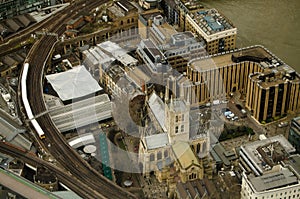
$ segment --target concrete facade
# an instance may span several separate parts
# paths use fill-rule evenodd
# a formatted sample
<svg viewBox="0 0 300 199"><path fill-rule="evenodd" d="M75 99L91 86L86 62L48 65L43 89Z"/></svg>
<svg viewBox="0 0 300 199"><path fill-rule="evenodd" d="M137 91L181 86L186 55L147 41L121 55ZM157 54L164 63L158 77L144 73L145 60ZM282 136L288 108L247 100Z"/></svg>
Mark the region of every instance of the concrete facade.
<svg viewBox="0 0 300 199"><path fill-rule="evenodd" d="M300 153L300 117L298 117L294 118L291 122L291 124L288 137L288 141L295 147L297 152Z"/></svg>

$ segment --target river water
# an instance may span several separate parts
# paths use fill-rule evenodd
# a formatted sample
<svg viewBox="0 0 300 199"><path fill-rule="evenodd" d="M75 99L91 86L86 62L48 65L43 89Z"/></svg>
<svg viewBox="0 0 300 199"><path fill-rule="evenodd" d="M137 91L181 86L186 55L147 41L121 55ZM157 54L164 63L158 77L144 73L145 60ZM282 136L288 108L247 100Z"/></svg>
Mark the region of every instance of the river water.
<svg viewBox="0 0 300 199"><path fill-rule="evenodd" d="M276 55L287 64L295 68L300 73L300 0L224 0L201 0L201 2L205 7L218 9L222 13L231 20L238 30L237 47L248 46L258 44L263 45Z"/></svg>

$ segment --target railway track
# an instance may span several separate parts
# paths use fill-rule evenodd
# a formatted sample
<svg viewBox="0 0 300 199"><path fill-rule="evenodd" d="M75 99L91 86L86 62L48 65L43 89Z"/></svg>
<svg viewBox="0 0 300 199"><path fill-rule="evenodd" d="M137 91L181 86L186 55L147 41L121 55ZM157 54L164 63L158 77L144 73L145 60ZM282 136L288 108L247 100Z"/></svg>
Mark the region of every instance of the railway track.
<svg viewBox="0 0 300 199"><path fill-rule="evenodd" d="M102 195L100 195L92 189L85 184L75 178L71 175L69 174L65 171L39 158L28 152L14 146L12 146L4 142L0 142L0 152L4 153L11 156L19 159L31 165L36 167L38 166L42 166L55 173L59 181L61 182L78 194L85 198L96 198L94 197L102 198L106 198ZM80 187L82 188L77 188Z"/></svg>
<svg viewBox="0 0 300 199"><path fill-rule="evenodd" d="M107 198L134 198L134 195L133 195L114 184L96 171L73 150L68 144L54 124L49 115L47 114L37 118L37 120L44 132L46 137L45 141L45 146L52 146L48 149L51 153L63 167L67 169L74 176L82 182L88 185L94 190L102 194ZM27 82L28 88L28 99L34 115L47 111L43 100L42 89L41 83L43 74L43 64L40 64L42 61L40 57L47 56L51 48L49 43L55 43L56 39L53 37L45 36L44 42L42 42L41 47L36 49L44 49L40 53L38 58L30 60L29 61L30 66L28 74L28 79L31 80Z"/></svg>
<svg viewBox="0 0 300 199"><path fill-rule="evenodd" d="M95 193L94 198L100 198L97 196L102 196L106 198L123 199L132 198L136 198L134 195L123 189L104 177L95 170L74 151L68 144L54 124L49 114L46 114L36 119L45 133L46 138L43 142L45 147L50 146L48 149L53 157L55 157L58 162L78 180L88 186ZM27 79L27 86L28 100L34 115L37 115L46 111L46 108L43 97L43 90L42 86L45 63L47 62L51 51L56 42L56 37L44 35L40 39L32 48L26 60L29 64L29 69ZM63 23L73 17L64 13L60 13L56 20L48 28L49 31L61 35L64 31L64 27ZM107 0L93 1L86 1L84 9L91 9L108 1Z"/></svg>
<svg viewBox="0 0 300 199"><path fill-rule="evenodd" d="M77 17L83 13L96 7L102 4L103 1L85 0L76 0L76 1L65 8L68 11L62 10L54 14L50 17L39 23L37 23L30 27L22 31L9 36L10 37L4 38L3 42L0 41L0 56L3 56L14 51L14 48L20 44L24 41L28 40L31 36L31 34L35 33L36 31L40 31L44 29L46 29L51 30L48 28L54 25L53 20L56 20L62 16L60 15L66 14L68 19L76 18ZM72 10L71 14L70 15L70 10ZM104 1L108 3L108 0ZM85 5L87 6L82 6Z"/></svg>

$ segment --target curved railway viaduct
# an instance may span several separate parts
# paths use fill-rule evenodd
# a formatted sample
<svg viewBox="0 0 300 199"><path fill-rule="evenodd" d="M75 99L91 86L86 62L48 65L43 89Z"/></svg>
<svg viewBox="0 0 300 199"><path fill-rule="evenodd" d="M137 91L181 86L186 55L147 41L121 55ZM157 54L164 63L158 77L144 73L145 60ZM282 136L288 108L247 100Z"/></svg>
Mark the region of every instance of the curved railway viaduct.
<svg viewBox="0 0 300 199"><path fill-rule="evenodd" d="M42 141L45 147L50 146L48 149L52 156L75 178L89 187L89 189L83 188L86 192L93 190L94 195L81 195L85 198L114 198L118 199L131 198L136 198L134 195L118 186L97 172L72 149L61 134L54 124L49 114L45 114L36 119L45 133L46 138ZM29 69L27 79L27 90L28 100L34 115L46 112L46 108L43 96L43 87L42 85L45 66L50 54L57 41L57 38L53 36L44 35L34 44L28 55L25 62L29 63ZM62 35L65 29L64 23L74 17L74 15L68 15L67 12L60 12L56 19L48 28L49 31L58 34L58 36ZM108 1L106 0L95 1L93 0L86 0L84 9L86 10L94 8ZM82 6L78 5L75 9L74 7L72 13L76 13L76 9L82 11Z"/></svg>

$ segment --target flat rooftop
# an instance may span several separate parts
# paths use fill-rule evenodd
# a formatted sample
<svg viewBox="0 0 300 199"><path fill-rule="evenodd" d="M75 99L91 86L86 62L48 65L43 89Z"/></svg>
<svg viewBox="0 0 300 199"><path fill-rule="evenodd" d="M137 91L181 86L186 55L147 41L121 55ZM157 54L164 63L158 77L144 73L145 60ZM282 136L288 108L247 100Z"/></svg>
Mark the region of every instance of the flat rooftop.
<svg viewBox="0 0 300 199"><path fill-rule="evenodd" d="M295 71L294 69L287 65L283 65L272 69L267 69L262 73L257 73L253 74L250 76L252 80L256 81L261 87L266 89L267 88L281 84L285 83L287 80L292 81L300 81L300 77L299 76Z"/></svg>
<svg viewBox="0 0 300 199"><path fill-rule="evenodd" d="M225 153L227 152L224 148L219 142L218 144L217 144L214 146L212 151L210 152L215 152L220 159L224 164L226 166L230 166L230 162L228 158L226 157Z"/></svg>
<svg viewBox="0 0 300 199"><path fill-rule="evenodd" d="M294 170L295 173L298 177L300 180L300 154L297 154L289 156L288 160L285 161L285 163L289 164Z"/></svg>
<svg viewBox="0 0 300 199"><path fill-rule="evenodd" d="M127 71L127 75L138 85L141 87L147 82L150 81L151 77L149 76L139 68L137 67L135 67L131 70Z"/></svg>
<svg viewBox="0 0 300 199"><path fill-rule="evenodd" d="M185 7L191 11L199 9L204 7L202 4L201 5L199 0L181 0L182 4L184 4Z"/></svg>
<svg viewBox="0 0 300 199"><path fill-rule="evenodd" d="M259 167L262 172L272 169L266 165L273 166L276 164L269 165L268 163L272 162L268 157L269 155L273 157L274 155L278 155L279 160L280 159L280 155L284 155L285 157L289 154L295 152L295 149L288 141L283 135L278 135L276 136L267 138L267 139L257 141L248 143L241 146L241 150L247 157L249 159L254 163L255 163L257 167ZM276 151L280 151L281 152L285 154L277 154Z"/></svg>
<svg viewBox="0 0 300 199"><path fill-rule="evenodd" d="M251 178L250 176L249 181L250 181L257 192L265 191L274 189L278 188L295 184L298 184L298 180L296 176L290 171L287 169L285 169L278 172L275 172L263 175L264 176L255 177Z"/></svg>
<svg viewBox="0 0 300 199"><path fill-rule="evenodd" d="M152 26L152 28L155 33L155 35L156 35L161 39L165 40L164 42L168 43L170 39L173 34L177 33L177 32L174 27L167 23L164 23L160 25L157 25L153 23Z"/></svg>
<svg viewBox="0 0 300 199"><path fill-rule="evenodd" d="M159 49L158 51L158 49L152 41L153 40L146 39L148 40L143 40L144 43L146 48L149 50L154 57L159 56L161 59L163 56L163 55Z"/></svg>
<svg viewBox="0 0 300 199"><path fill-rule="evenodd" d="M215 9L210 9L206 10L202 10L192 13L194 14L190 14L190 15L192 18L204 32L208 35L212 35L216 33L235 28L231 21L229 21L226 17L221 14Z"/></svg>
<svg viewBox="0 0 300 199"><path fill-rule="evenodd" d="M217 54L206 57L201 57L198 59L191 60L189 63L190 67L191 67L199 71L204 71L211 70L217 67L219 68L237 63L238 62L246 61L250 61L259 62L265 60L274 60L278 62L277 58L270 54L266 49L261 46L253 46L251 47L238 49L221 54ZM232 59L232 55L233 56L238 59Z"/></svg>
<svg viewBox="0 0 300 199"><path fill-rule="evenodd" d="M182 32L174 34L171 36L173 37L175 41L187 40L188 39L194 38L194 36L192 32L188 31L184 32Z"/></svg>

